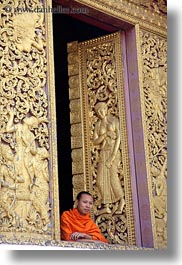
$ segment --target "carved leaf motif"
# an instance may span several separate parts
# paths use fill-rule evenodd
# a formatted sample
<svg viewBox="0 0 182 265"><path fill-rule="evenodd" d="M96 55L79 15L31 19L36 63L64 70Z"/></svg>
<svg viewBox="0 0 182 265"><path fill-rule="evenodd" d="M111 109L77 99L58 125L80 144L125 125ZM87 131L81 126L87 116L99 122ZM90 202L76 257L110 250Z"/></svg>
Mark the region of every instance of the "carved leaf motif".
<svg viewBox="0 0 182 265"><path fill-rule="evenodd" d="M121 208L122 202L120 191L123 195L123 208L125 204L124 199L124 188L122 164L121 159L121 151L120 148L112 160L114 160L112 169L113 171L112 176L116 179L117 183L114 185L119 186L117 192L113 191L112 197L117 197L117 199L110 199L108 185L109 173L109 169L103 163L103 166L99 166L102 162L107 164L107 158L109 161L109 148L110 150L108 142L112 146L114 141L118 138L117 134L114 128L118 123L118 105L116 69L115 50L114 42L111 41L107 42L103 42L86 49L87 80L86 81L88 94L89 112L89 117L90 139L93 139L90 143L91 147L91 164L93 180L92 178L94 201L94 210L96 221L102 232L108 236L111 243L123 243L128 241L126 214L124 211L117 214L118 209ZM100 119L96 109L97 103L107 105L108 110L107 123L108 129L110 125L114 129L108 131ZM99 130L107 131L107 136L106 141L100 144L94 144L93 141L97 125L102 124ZM101 190L98 183L99 175L101 170L105 172L104 175L105 180L101 180L101 183L105 183L105 191ZM108 167L112 165L108 160ZM105 203L105 196L109 202Z"/></svg>
<svg viewBox="0 0 182 265"><path fill-rule="evenodd" d="M144 79L145 110L146 119L148 144L150 164L151 165L150 174L152 180L154 208L154 213L156 222L157 244L160 247L165 247L167 244L167 206L166 202L167 198L166 187L166 168L167 146L167 73L167 62L166 58L167 50L167 44L165 40L152 34L142 32L142 53L144 65L143 71ZM163 192L157 192L162 186Z"/></svg>
<svg viewBox="0 0 182 265"><path fill-rule="evenodd" d="M0 120L0 133L1 131L0 154L1 158L0 181L1 194L0 199L0 228L1 232L24 232L51 235L51 229L47 226L50 222L49 187L48 165L49 157L48 150L49 146L48 115L48 105L47 96L45 91L47 68L45 45L45 35L44 14L40 13L18 12L17 8L32 9L39 7L43 7L42 1L37 0L21 1L15 1L7 0L0 3L1 14L0 15ZM9 13L5 8L9 8Z"/></svg>

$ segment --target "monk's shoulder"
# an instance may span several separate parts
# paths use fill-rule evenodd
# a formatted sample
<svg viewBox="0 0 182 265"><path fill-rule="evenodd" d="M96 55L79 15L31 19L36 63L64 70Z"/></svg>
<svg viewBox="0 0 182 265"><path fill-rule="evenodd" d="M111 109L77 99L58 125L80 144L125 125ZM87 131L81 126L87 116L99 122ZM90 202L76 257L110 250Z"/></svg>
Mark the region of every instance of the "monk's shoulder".
<svg viewBox="0 0 182 265"><path fill-rule="evenodd" d="M69 216L70 214L70 210L66 210L68 211L64 211L61 216L61 218L64 218Z"/></svg>

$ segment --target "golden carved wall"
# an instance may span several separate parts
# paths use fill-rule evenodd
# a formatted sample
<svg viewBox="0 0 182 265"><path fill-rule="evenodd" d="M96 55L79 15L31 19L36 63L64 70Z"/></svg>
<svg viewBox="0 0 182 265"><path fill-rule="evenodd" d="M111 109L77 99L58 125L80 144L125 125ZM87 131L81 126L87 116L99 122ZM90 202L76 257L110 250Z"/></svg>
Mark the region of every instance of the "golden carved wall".
<svg viewBox="0 0 182 265"><path fill-rule="evenodd" d="M147 169L148 167L148 176L151 182L151 187L152 199L151 203L154 214L155 222L156 247L167 247L167 56L167 43L166 39L160 36L142 30L140 31L141 47L141 52L143 67L142 65L143 79L143 91L142 91L144 103L143 110L144 123L146 142L146 151L148 158Z"/></svg>
<svg viewBox="0 0 182 265"><path fill-rule="evenodd" d="M111 15L116 18L122 21L127 22L135 26L137 42L140 92L141 105L144 135L145 153L147 164L146 163L152 221L155 248L165 248L167 245L167 186L166 182L167 158L167 77L167 42L166 38L167 32L167 3L165 0L161 1L139 1L135 0L119 1L103 1L76 0L71 2L74 7L75 3L103 12L107 16ZM113 20L113 25L117 27L119 22ZM95 16L103 22L104 18L100 18L97 13ZM90 15L94 17L94 10Z"/></svg>
<svg viewBox="0 0 182 265"><path fill-rule="evenodd" d="M58 188L57 154L55 97L52 25L52 14L41 12L21 12L19 8L28 9L51 7L51 1L30 0L4 1L0 0L0 7L0 168L0 242L14 242L18 243L27 242L35 243L45 241L59 240L60 236L59 227L59 211ZM74 4L81 5L102 13L106 17L113 17L114 26L119 27L119 21L128 23L136 29L137 39L140 92L148 184L150 199L150 206L155 248L167 247L167 186L166 182L167 152L167 76L166 51L167 47L166 32L167 27L166 0L151 1L133 0L118 1L114 0L107 1L101 0L76 0L74 1L64 1L69 5ZM135 245L135 228L133 222L133 213L129 172L127 165L128 158L127 145L120 145L119 153L120 159L119 176L126 204L119 215L115 214L109 219L109 211L117 212L118 203L110 204L105 215L103 204L97 191L95 174L99 174L95 166L101 153L100 147L94 145L94 129L98 118L95 106L96 101L104 101L105 90L97 91L97 83L93 83L94 71L101 62L94 57L95 66L90 60L95 54L105 52L112 54L112 48L102 46L104 44L98 42L99 48L87 47L88 43L81 46L76 41L73 45L77 49L68 46L69 61L76 60L80 57L83 66L83 52L86 57L89 71L89 77L83 76L80 82L78 76L78 65L69 71L69 89L70 95L72 156L73 162L72 170L75 196L77 191L84 189L92 191L96 202L94 212L97 222L112 243L123 243ZM110 78L109 80L104 79L101 73L96 74L107 83L111 97L107 101L109 113L115 122L122 128L124 119L122 108L118 106L117 101L120 96L116 93L116 84L118 77L115 71L117 67L103 61L102 68ZM90 92L80 100L88 99L89 105L79 108L79 104L82 90L78 89L78 83L85 87L85 79ZM88 157L88 153L85 154L85 145L92 155L92 161ZM84 116L85 110L88 110L90 121ZM71 52L77 52L72 58ZM93 176L92 183L89 176ZM122 78L118 82L122 84ZM83 158L84 163L79 162ZM110 232L107 226L111 227ZM105 22L103 17L101 22ZM97 214L102 211L102 215ZM121 132L126 134L125 130Z"/></svg>
<svg viewBox="0 0 182 265"><path fill-rule="evenodd" d="M51 37L51 13L46 16L44 12L31 12L26 10L42 9L44 6L41 1L37 0L29 1L11 1L7 0L0 3L1 14L0 19L0 125L0 230L1 239L7 242L14 241L30 241L59 239L59 221L57 172L56 137L56 126L54 93L50 91L54 89L53 68L52 39L50 43L47 36Z"/></svg>

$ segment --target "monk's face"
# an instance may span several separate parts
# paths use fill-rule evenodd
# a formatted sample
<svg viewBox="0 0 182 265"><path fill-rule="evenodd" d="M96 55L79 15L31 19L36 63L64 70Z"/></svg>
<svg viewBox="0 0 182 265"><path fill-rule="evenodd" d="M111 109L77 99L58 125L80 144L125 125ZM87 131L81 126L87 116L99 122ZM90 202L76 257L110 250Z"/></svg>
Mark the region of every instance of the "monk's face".
<svg viewBox="0 0 182 265"><path fill-rule="evenodd" d="M78 200L77 204L77 208L79 212L81 215L85 215L89 213L93 206L93 200L92 196L86 194L82 194L80 200Z"/></svg>

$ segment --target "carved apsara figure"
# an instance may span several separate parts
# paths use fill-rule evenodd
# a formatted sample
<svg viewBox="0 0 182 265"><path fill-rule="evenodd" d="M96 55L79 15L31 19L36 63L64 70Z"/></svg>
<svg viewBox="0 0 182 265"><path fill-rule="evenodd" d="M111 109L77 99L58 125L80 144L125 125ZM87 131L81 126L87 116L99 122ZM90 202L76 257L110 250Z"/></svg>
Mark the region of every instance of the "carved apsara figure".
<svg viewBox="0 0 182 265"><path fill-rule="evenodd" d="M16 142L15 155L14 164L15 162L15 169L16 177L23 182L19 186L18 192L17 196L21 199L29 199L29 191L30 185L32 181L31 166L31 161L35 155L37 151L34 132L33 134L32 130L38 127L38 120L36 117L32 116L24 118L22 123L14 124L13 120L14 118L14 113L13 109L8 108L9 114L9 119L7 124L6 131L9 132L14 133L14 137Z"/></svg>
<svg viewBox="0 0 182 265"><path fill-rule="evenodd" d="M49 210L48 200L49 194L49 181L48 166L48 162L49 154L47 150L43 147L44 148L39 148L38 147L36 156L33 158L32 163L33 173L34 179L33 177L33 182L31 185L31 193L30 197L32 202L32 204L35 210L39 215L41 220L42 220L43 225L46 226L49 222L48 210Z"/></svg>
<svg viewBox="0 0 182 265"><path fill-rule="evenodd" d="M151 171L153 175L154 188L154 192L155 194L153 198L156 227L156 231L158 239L158 244L164 245L164 242L167 242L167 189L166 170L167 162L167 158L165 155L165 159L161 168L162 169L159 169L154 166L152 166Z"/></svg>
<svg viewBox="0 0 182 265"><path fill-rule="evenodd" d="M37 118L33 116L25 117L21 123L14 123L14 118L15 114L13 109L8 106L7 108L9 116L9 119L7 123L6 130L7 132L12 133L15 141L15 154L13 162L14 165L15 175L16 182L18 179L18 187L16 191L16 199L15 210L17 214L21 219L22 226L27 226L27 217L29 213L31 204L30 195L30 188L32 181L33 176L31 162L34 156L36 155L37 151L36 140L35 142L36 137L33 130L38 127L39 122Z"/></svg>
<svg viewBox="0 0 182 265"><path fill-rule="evenodd" d="M118 173L118 169L121 159L121 153L119 149L120 143L120 139L119 122L118 118L108 113L108 105L104 102L100 102L95 105L95 110L97 115L99 119L95 126L93 137L93 145L99 145L100 150L97 168L96 185L101 195L101 203L103 208L99 210L99 214L106 213L111 213L111 208L110 210L109 204L118 202L118 208L115 213L117 214L121 214L123 210L125 203L124 194L119 177Z"/></svg>
<svg viewBox="0 0 182 265"><path fill-rule="evenodd" d="M162 219L166 222L167 220L167 199L166 201L167 195L167 183L165 174L167 162L167 158L165 158L165 160L161 169L162 170L160 170L156 168L152 167L152 170L151 170L154 177L155 196L154 197L154 207L155 213L157 218Z"/></svg>

